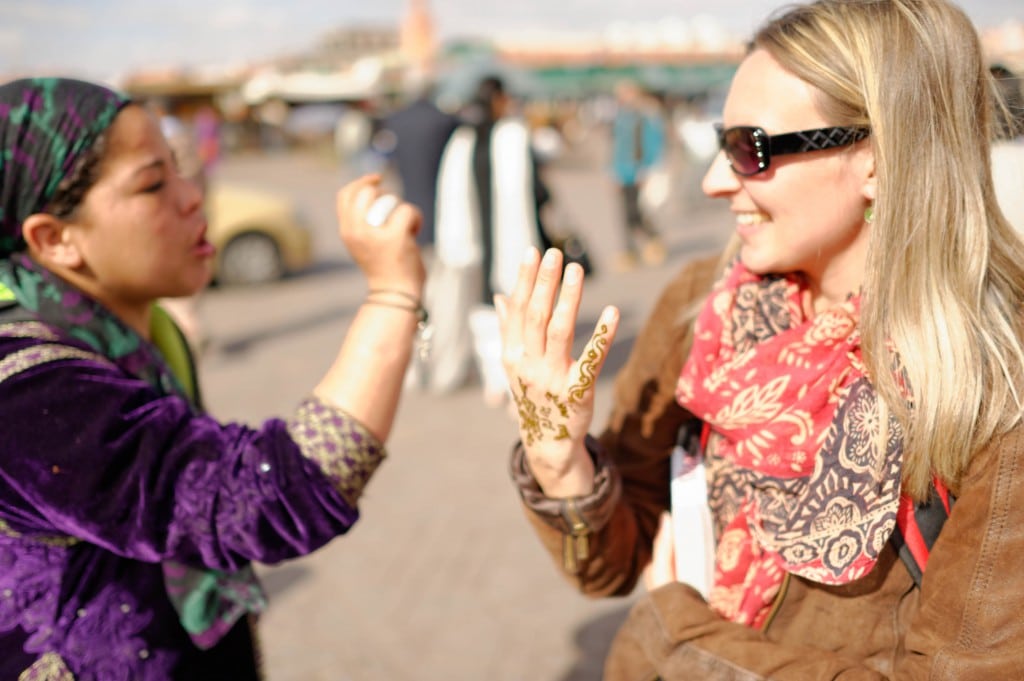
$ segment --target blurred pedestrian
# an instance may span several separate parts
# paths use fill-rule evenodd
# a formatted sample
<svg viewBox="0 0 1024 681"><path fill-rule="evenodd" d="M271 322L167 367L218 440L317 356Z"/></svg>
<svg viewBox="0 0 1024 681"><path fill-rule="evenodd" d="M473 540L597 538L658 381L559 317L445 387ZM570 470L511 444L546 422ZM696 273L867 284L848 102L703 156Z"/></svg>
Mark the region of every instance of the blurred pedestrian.
<svg viewBox="0 0 1024 681"><path fill-rule="evenodd" d="M76 80L43 78L13 81L0 87L0 412L4 414L0 474L0 679L128 679L253 680L260 677L254 619L266 603L250 562L273 563L310 553L354 526L361 491L384 457L404 374L422 316L420 297L425 273L415 240L419 213L407 203L369 220L380 200L379 177L364 177L340 189L336 201L340 235L370 287L329 370L290 416L254 427L219 422L203 412L187 346L153 305L158 298L193 294L209 281L214 248L206 241L200 189L176 171L172 153L152 112L105 87Z"/></svg>
<svg viewBox="0 0 1024 681"><path fill-rule="evenodd" d="M990 66L990 72L994 79L997 94L996 117L996 139L992 148L992 170L997 198L1008 220L1024 235L1024 91L1021 78L1008 68L1000 64Z"/></svg>
<svg viewBox="0 0 1024 681"><path fill-rule="evenodd" d="M382 126L394 135L390 158L401 180L403 198L419 208L423 217L423 225L418 238L421 246L433 246L435 233L435 202L437 181L441 158L445 145L459 123L458 117L440 110L433 100L434 86L426 75L417 72L407 77L405 94L408 100L405 106L386 117Z"/></svg>
<svg viewBox="0 0 1024 681"><path fill-rule="evenodd" d="M197 144L199 157L206 173L209 174L220 160L222 155L221 135L220 131L221 125L220 116L212 105L203 105L196 111L192 123Z"/></svg>
<svg viewBox="0 0 1024 681"><path fill-rule="evenodd" d="M664 158L666 141L665 126L658 102L646 93L638 83L625 79L616 85L615 92L617 107L612 126L612 173L619 187L623 208L625 250L618 254L614 267L620 270L630 269L640 257L645 264L658 265L666 258L664 245L641 199L641 193L652 172Z"/></svg>
<svg viewBox="0 0 1024 681"><path fill-rule="evenodd" d="M480 81L470 111L471 121L457 128L445 148L441 161L437 200L435 258L427 286L427 303L434 329L433 348L422 379L432 391L445 394L464 384L475 361L483 386L485 402L499 406L508 397L507 383L500 359L501 345L493 302L493 294L510 292L523 254L528 247L543 243L538 221L537 171L526 124L514 113L502 79L491 75Z"/></svg>
<svg viewBox="0 0 1024 681"><path fill-rule="evenodd" d="M1021 77L1003 64L993 64L988 68L993 78L998 99L995 111L995 126L998 139L1016 139L1024 135L1024 85Z"/></svg>
<svg viewBox="0 0 1024 681"><path fill-rule="evenodd" d="M289 143L285 128L289 114L289 105L280 98L275 97L267 100L255 108L255 117L258 127L259 149L265 153L276 153L286 150Z"/></svg>
<svg viewBox="0 0 1024 681"><path fill-rule="evenodd" d="M349 103L345 106L336 122L334 132L334 143L336 155L340 164L347 174L358 175L381 172L385 166L385 155L390 152L393 141L389 132L381 133L378 121L373 112L373 103L368 100Z"/></svg>

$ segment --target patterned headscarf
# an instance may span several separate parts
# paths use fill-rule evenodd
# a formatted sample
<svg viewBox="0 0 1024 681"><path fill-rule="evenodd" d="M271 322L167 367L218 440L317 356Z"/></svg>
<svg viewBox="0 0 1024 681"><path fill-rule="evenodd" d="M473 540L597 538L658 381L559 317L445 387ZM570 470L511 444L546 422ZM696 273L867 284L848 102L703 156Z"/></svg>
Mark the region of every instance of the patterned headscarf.
<svg viewBox="0 0 1024 681"><path fill-rule="evenodd" d="M42 211L53 198L59 183L70 174L83 154L91 148L130 99L102 86L78 80L59 78L37 78L12 81L0 87L0 259L23 248L22 223L28 216Z"/></svg>

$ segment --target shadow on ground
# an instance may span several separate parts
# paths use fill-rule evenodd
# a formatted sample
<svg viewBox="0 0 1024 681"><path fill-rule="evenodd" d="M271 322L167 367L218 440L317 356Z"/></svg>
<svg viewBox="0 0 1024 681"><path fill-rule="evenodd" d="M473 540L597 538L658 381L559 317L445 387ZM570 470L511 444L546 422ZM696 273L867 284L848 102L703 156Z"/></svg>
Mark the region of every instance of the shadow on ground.
<svg viewBox="0 0 1024 681"><path fill-rule="evenodd" d="M215 350L226 356L237 355L248 351L255 345L289 335L300 335L309 330L325 324L330 324L354 315L359 303L349 305L337 306L300 319L294 319L283 323L270 325L242 334L213 341Z"/></svg>
<svg viewBox="0 0 1024 681"><path fill-rule="evenodd" d="M260 581L271 601L292 587L310 576L310 570L300 563L290 562L261 572Z"/></svg>
<svg viewBox="0 0 1024 681"><path fill-rule="evenodd" d="M600 681L603 671L604 661L614 636L628 615L630 604L583 623L575 632L574 639L578 652L578 657L566 674L558 681Z"/></svg>

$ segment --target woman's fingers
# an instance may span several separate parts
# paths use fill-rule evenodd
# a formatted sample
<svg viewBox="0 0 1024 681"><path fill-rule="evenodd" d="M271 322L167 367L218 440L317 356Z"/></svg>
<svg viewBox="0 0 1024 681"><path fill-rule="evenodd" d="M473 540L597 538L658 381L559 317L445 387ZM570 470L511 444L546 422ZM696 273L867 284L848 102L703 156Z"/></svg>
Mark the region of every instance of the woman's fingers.
<svg viewBox="0 0 1024 681"><path fill-rule="evenodd" d="M554 370L562 369L572 363L571 354L583 286L583 271L580 265L574 263L566 266L557 303L552 313L547 329L545 358L550 368Z"/></svg>
<svg viewBox="0 0 1024 681"><path fill-rule="evenodd" d="M425 272L415 237L421 227L422 219L419 210L396 195L387 192L382 188L380 175L370 173L348 183L338 191L336 205L340 236L349 254L373 288L397 288L418 295L422 288Z"/></svg>
<svg viewBox="0 0 1024 681"><path fill-rule="evenodd" d="M493 303L497 314L499 325L499 332L502 338L506 338L506 329L507 309L508 305L506 296L500 293L494 295Z"/></svg>
<svg viewBox="0 0 1024 681"><path fill-rule="evenodd" d="M618 327L619 315L617 308L609 307L603 311L596 328L578 361L573 362L571 354L584 280L582 268L577 264L568 265L562 278L562 254L552 248L540 263L535 249L531 249L524 260L512 295L495 297L503 345L503 362L514 390L518 379L537 388L567 408L571 404L586 406L592 403L594 387Z"/></svg>
<svg viewBox="0 0 1024 681"><path fill-rule="evenodd" d="M403 225L404 229L414 238L418 235L422 227L423 219L421 211L415 206L407 202L403 202L395 211L395 218L401 220L400 224Z"/></svg>
<svg viewBox="0 0 1024 681"><path fill-rule="evenodd" d="M593 399L596 380L607 357L608 351L616 333L620 317L617 308L609 306L603 310L592 335L579 359L570 370L567 399L570 404L589 404Z"/></svg>
<svg viewBox="0 0 1024 681"><path fill-rule="evenodd" d="M526 310L523 337L524 352L531 357L541 357L545 353L548 324L551 318L552 310L562 271L562 253L556 249L548 249L544 254Z"/></svg>
<svg viewBox="0 0 1024 681"><path fill-rule="evenodd" d="M400 203L398 197L392 194L382 194L376 197L367 210L364 216L364 220L369 226L377 228L383 227Z"/></svg>
<svg viewBox="0 0 1024 681"><path fill-rule="evenodd" d="M504 299L505 311L502 332L503 343L506 365L510 362L518 360L523 351L523 326L524 312L532 293L537 273L539 254L537 249L531 247L526 252L520 266L516 283L510 295Z"/></svg>
<svg viewBox="0 0 1024 681"><path fill-rule="evenodd" d="M363 215L378 193L377 189L381 180L380 176L375 174L361 176L347 184L337 193L336 208L340 222L347 222L347 218L355 218Z"/></svg>

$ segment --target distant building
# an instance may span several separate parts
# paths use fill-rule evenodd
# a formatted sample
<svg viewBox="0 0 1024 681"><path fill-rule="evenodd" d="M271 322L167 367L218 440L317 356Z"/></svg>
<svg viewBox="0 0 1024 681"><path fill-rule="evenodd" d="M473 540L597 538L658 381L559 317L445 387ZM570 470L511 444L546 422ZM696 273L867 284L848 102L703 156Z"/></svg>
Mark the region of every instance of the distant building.
<svg viewBox="0 0 1024 681"><path fill-rule="evenodd" d="M348 68L362 59L369 57L383 58L393 60L400 51L400 36L396 26L363 26L359 27L344 27L333 30L323 35L310 51L301 58L306 69L340 70Z"/></svg>
<svg viewBox="0 0 1024 681"><path fill-rule="evenodd" d="M433 19L426 0L409 0L409 5L400 28L400 49L403 58L409 69L426 75L434 72L438 46Z"/></svg>
<svg viewBox="0 0 1024 681"><path fill-rule="evenodd" d="M187 69L167 69L138 72L126 77L116 84L118 88L136 99L157 104L166 112L189 122L197 112L207 106L222 110L246 80L247 74L241 71L229 72L212 75L203 75Z"/></svg>
<svg viewBox="0 0 1024 681"><path fill-rule="evenodd" d="M355 102L369 100L391 91L398 79L397 73L401 60L399 33L397 26L366 25L340 27L325 33L306 51L272 60L263 68L254 71L242 89L242 96L250 105L257 106L271 100L280 100L288 104Z"/></svg>

